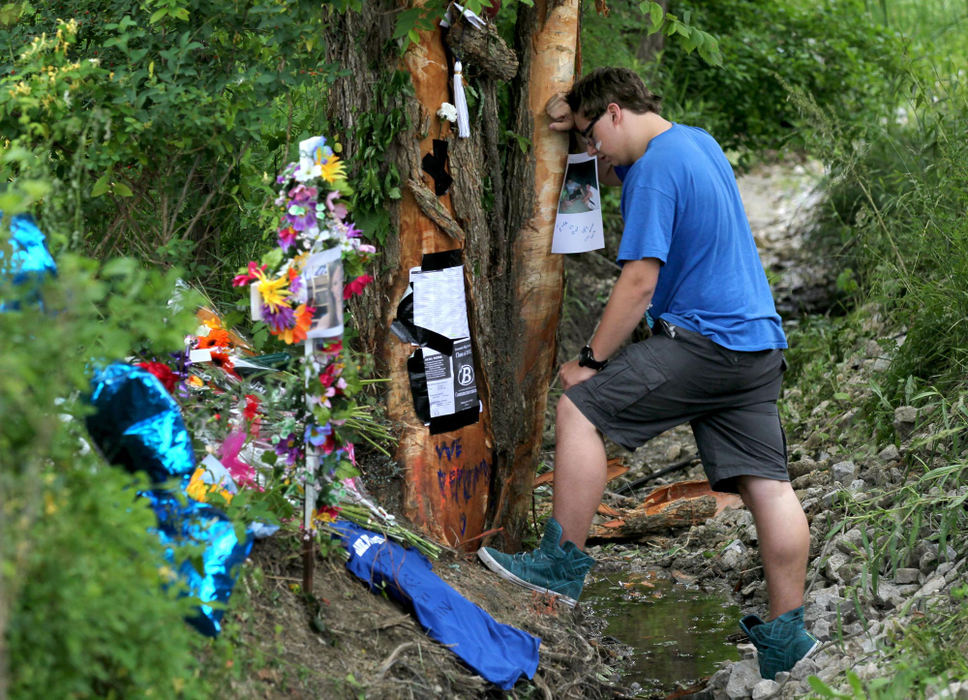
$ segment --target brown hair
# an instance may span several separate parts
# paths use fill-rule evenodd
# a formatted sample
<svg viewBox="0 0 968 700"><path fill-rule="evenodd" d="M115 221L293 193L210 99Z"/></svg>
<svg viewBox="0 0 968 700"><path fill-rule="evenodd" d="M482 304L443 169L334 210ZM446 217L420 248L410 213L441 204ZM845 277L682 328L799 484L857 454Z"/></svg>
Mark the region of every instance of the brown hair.
<svg viewBox="0 0 968 700"><path fill-rule="evenodd" d="M591 119L605 112L609 103L615 103L624 108L639 114L649 112L660 113L661 98L648 90L639 76L631 69L612 67L602 67L594 70L577 81L566 95L566 99L573 113L581 112L584 117Z"/></svg>

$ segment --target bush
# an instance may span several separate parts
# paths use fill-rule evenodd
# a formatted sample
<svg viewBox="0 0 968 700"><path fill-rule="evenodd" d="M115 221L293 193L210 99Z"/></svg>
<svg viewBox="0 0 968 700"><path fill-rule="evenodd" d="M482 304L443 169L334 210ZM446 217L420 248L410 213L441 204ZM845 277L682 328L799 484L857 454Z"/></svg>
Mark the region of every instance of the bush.
<svg viewBox="0 0 968 700"><path fill-rule="evenodd" d="M166 307L174 286L176 272L145 271L132 260L114 260L101 267L87 258L65 255L58 258L59 274L41 285L44 309L30 303L27 285L13 286L6 275L0 275L0 299L13 308L0 313L0 501L0 657L0 695L18 697L125 697L152 691L157 697L198 694L194 646L202 640L183 620L191 603L162 588L165 578L159 540L148 530L157 523L151 510L134 496L145 483L105 463L85 443L84 416L88 409L83 397L92 365L128 356L133 347L161 353L181 346L184 333L194 327L193 313ZM3 260L11 260L6 227L0 236Z"/></svg>

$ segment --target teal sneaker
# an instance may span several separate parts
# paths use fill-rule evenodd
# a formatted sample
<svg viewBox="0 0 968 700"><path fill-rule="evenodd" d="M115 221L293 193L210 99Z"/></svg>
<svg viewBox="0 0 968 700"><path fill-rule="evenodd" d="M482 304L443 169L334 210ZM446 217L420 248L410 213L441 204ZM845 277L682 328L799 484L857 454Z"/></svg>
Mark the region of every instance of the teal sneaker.
<svg viewBox="0 0 968 700"><path fill-rule="evenodd" d="M820 645L819 641L805 630L803 618L803 605L783 614L767 623L755 615L749 615L742 618L739 624L741 628L750 638L757 649L760 672L763 679L774 680L777 673L791 670L799 660L808 656Z"/></svg>
<svg viewBox="0 0 968 700"><path fill-rule="evenodd" d="M557 595L559 600L570 607L574 607L581 593L585 577L594 563L594 559L583 553L573 542L567 541L563 547L559 545L563 529L554 518L549 518L539 548L531 552L509 555L489 547L480 548L477 553L480 560L490 569L506 580L535 591Z"/></svg>

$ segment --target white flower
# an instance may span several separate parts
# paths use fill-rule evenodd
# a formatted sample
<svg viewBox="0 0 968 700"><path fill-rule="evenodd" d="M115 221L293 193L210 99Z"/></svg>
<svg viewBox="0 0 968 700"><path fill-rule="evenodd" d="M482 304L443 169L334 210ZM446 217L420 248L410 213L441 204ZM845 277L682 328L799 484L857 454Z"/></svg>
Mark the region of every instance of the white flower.
<svg viewBox="0 0 968 700"><path fill-rule="evenodd" d="M301 160L298 169L294 172L293 177L297 182L305 182L322 176L321 166L310 162L304 162Z"/></svg>
<svg viewBox="0 0 968 700"><path fill-rule="evenodd" d="M444 119L450 122L455 123L457 120L457 110L455 106L447 102L444 102L437 111L436 114L439 118Z"/></svg>

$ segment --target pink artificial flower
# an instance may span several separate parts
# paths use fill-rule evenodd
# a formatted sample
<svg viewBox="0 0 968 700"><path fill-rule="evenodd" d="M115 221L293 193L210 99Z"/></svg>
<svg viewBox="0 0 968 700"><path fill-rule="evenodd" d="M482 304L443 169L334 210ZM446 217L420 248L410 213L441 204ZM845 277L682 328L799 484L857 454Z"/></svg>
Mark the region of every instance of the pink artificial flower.
<svg viewBox="0 0 968 700"><path fill-rule="evenodd" d="M219 459L226 468L238 486L251 488L262 491L262 487L255 481L255 469L238 458L239 453L246 439L245 431L236 431L228 435L224 441L219 451Z"/></svg>
<svg viewBox="0 0 968 700"><path fill-rule="evenodd" d="M344 203L335 202L340 196L339 191L334 191L327 194L326 203L326 207L338 220L342 221L348 214L348 210Z"/></svg>
<svg viewBox="0 0 968 700"><path fill-rule="evenodd" d="M251 260L248 264L248 269L246 273L235 276L232 283L234 287L239 287L250 283L258 279L266 271L266 265L258 265Z"/></svg>

